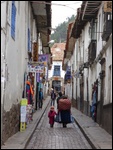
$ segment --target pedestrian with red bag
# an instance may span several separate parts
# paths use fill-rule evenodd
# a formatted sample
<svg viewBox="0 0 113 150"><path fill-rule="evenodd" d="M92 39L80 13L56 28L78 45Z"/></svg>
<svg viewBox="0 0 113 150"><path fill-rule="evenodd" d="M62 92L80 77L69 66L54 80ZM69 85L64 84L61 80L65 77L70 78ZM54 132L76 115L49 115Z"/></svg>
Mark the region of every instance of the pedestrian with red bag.
<svg viewBox="0 0 113 150"><path fill-rule="evenodd" d="M62 124L64 128L67 127L68 122L69 123L71 123L71 102L68 98L68 96L65 96L61 94L61 93L60 91L59 96L57 99L57 102L58 116L57 118L60 118L59 123L63 123Z"/></svg>

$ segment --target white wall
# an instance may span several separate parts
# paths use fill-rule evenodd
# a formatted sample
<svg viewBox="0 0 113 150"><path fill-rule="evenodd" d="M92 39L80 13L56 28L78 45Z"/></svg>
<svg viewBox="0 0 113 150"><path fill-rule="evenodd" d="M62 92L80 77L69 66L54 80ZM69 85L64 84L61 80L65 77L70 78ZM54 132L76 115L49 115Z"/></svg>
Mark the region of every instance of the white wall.
<svg viewBox="0 0 113 150"><path fill-rule="evenodd" d="M77 39L75 43L74 51L73 56L74 72L78 72L78 68L79 68L78 64L80 64L77 62L81 61L79 59L79 52L78 54L79 48L79 39ZM79 92L79 86L78 82L79 78L75 79L77 78L74 76L73 80L74 84L73 82L74 86L73 93L73 98L76 99L76 98L81 96L79 94L80 90ZM77 94L76 92L77 90ZM77 88L77 89L76 90L76 88Z"/></svg>
<svg viewBox="0 0 113 150"><path fill-rule="evenodd" d="M1 83L1 104L3 104L3 95L4 89L3 91L4 87L4 84L5 80L2 80L5 79L5 71L4 73L5 65L5 56L4 58L5 54L6 45L5 47L6 43L5 45L6 39L6 16L7 18L6 14L6 10L7 2L5 1L6 2L2 1L1 4L1 13L2 11L1 17L1 21L2 19L1 24L1 77L4 77L2 78Z"/></svg>
<svg viewBox="0 0 113 150"><path fill-rule="evenodd" d="M62 70L62 61L53 61L52 67L50 71L49 69L49 73L48 78L51 78L53 75L54 66L56 65L60 66L60 69L61 77L64 78L65 72L66 71Z"/></svg>
<svg viewBox="0 0 113 150"><path fill-rule="evenodd" d="M8 1L8 10L6 11L10 12L8 14L7 34L6 53L6 62L7 66L6 71L7 80L5 93L4 108L7 112L12 106L12 104L18 104L22 97L23 88L24 88L23 82L24 84L24 74L27 70L27 65L28 57L27 52L28 54L28 21L31 28L33 26L33 22L32 17L31 7L28 1L15 1L16 11L16 15L15 34L15 41L11 36L11 17L12 1ZM36 31L36 27L34 25L34 31ZM4 13L0 16L4 17ZM28 17L28 10L29 12L29 20ZM36 34L34 34L33 37L36 37ZM33 30L31 33L32 34ZM32 41L32 38L31 39Z"/></svg>
<svg viewBox="0 0 113 150"><path fill-rule="evenodd" d="M97 55L100 54L98 53L104 49L102 48L106 49L104 51L103 57L106 59L105 77L105 83L104 98L104 105L112 102L112 83L111 85L112 81L112 42L108 45L106 41L102 41L102 37L101 39L102 33L97 33ZM98 20L98 24L97 31L99 32L103 32L104 18L103 10L102 6L103 8L103 2L100 8L97 16ZM101 66L98 62L97 67L97 79L99 74L99 73L101 70ZM110 78L109 73L109 68L111 65L111 83L109 82ZM98 98L100 101L100 84L99 87L99 91ZM100 22L99 21L99 16L100 18ZM100 24L100 28L99 29L99 24ZM104 48L104 46L105 46L105 48ZM109 46L106 46L107 45Z"/></svg>
<svg viewBox="0 0 113 150"><path fill-rule="evenodd" d="M104 22L103 19L104 21L103 17L104 13L103 15L103 7L102 9L103 5L104 4L102 4L99 10L97 17L97 52L96 57L102 49L103 48L103 44L104 46L106 42L104 41L102 41L102 38L101 35L102 37L103 27Z"/></svg>
<svg viewBox="0 0 113 150"><path fill-rule="evenodd" d="M5 29L6 25L6 21L7 13L6 15L7 8L6 10L7 2L8 1L3 1L5 2L1 2L1 27L3 28L4 27Z"/></svg>
<svg viewBox="0 0 113 150"><path fill-rule="evenodd" d="M105 72L106 78L105 82L106 86L105 89L106 87L106 95L104 100L104 104L112 103L112 42L107 49L106 52L106 68ZM109 70L110 72L110 70L110 66L111 68L111 76L110 74Z"/></svg>

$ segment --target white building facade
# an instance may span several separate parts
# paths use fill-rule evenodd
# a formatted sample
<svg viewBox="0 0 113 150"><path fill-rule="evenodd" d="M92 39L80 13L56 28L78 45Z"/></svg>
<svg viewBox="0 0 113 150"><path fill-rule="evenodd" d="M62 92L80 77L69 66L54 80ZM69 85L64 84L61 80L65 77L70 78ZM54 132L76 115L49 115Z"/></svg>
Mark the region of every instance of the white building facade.
<svg viewBox="0 0 113 150"><path fill-rule="evenodd" d="M59 90L57 90L55 86L54 88L53 82L56 81L61 82L59 83L61 88L60 87L60 92L61 90L63 93L64 85L64 77L65 71L62 70L62 61L53 61L52 66L50 71L49 69L49 91L51 91L51 87L52 88L56 89L57 92L59 92ZM54 70L55 66L59 66L60 70L60 75L57 76L54 74Z"/></svg>
<svg viewBox="0 0 113 150"><path fill-rule="evenodd" d="M21 100L23 96L23 92L25 89L25 76L28 72L28 67L27 69L29 58L29 54L32 54L33 45L34 41L38 43L38 46L39 52L43 49L39 45L41 45L42 41L37 31L36 22L31 5L32 4L28 1L1 1L1 54L1 74L2 72L1 81L1 92L2 90L1 99L1 120L2 142L4 142L11 136L21 129L19 129L20 119L20 100Z"/></svg>
<svg viewBox="0 0 113 150"><path fill-rule="evenodd" d="M73 49L73 54L70 58L68 62L71 62L72 74L72 79L71 84L72 88L72 100L76 107L77 108L85 114L91 117L93 113L91 111L93 105L95 108L95 116L94 121L95 121L101 125L105 130L111 134L112 130L112 117L111 119L112 113L111 115L112 109L112 84L111 86L112 78L112 26L112 11L111 13L112 8L110 7L112 3L111 1L106 2L102 1L95 2L93 1L95 9L96 9L98 5L98 8L96 12L87 14L87 10L91 10L92 8L91 9L92 2L88 1L84 1L81 7L81 11L84 12L85 13L79 13L80 11L78 11L78 14L76 17L74 25L70 36L75 38L75 45ZM109 3L109 5L106 4ZM109 8L106 7L109 6Z"/></svg>
<svg viewBox="0 0 113 150"><path fill-rule="evenodd" d="M37 36L36 33L36 27L34 24L35 20L33 18L31 7L28 1L27 2L23 1L24 2L18 1L6 1L1 4L3 9L2 14L2 22L1 27L5 33L5 37L3 33L2 31L2 40L3 38L1 49L2 47L2 56L4 57L3 64L3 70L5 70L3 74L3 80L2 84L4 83L2 95L2 108L4 117L7 121L7 124L4 123L4 121L1 123L5 124L1 127L3 127L3 141L5 141L8 137L12 135L19 130L19 125L18 127L19 121L19 116L20 110L19 103L22 97L22 95L24 87L24 73L26 73L27 72L28 52L31 48L32 44L30 45L30 49L28 49L28 29L29 29L31 37L30 36L30 41L35 38L35 40ZM16 126L14 130L9 128L11 128L11 126ZM12 112L12 115L8 114Z"/></svg>

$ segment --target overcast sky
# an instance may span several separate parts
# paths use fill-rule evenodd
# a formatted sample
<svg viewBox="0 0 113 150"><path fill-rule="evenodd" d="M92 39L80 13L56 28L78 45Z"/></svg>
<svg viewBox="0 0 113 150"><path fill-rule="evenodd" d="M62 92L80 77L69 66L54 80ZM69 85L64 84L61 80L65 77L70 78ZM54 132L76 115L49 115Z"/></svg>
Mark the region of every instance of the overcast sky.
<svg viewBox="0 0 113 150"><path fill-rule="evenodd" d="M77 9L77 8L81 7L82 1L52 1L52 8L51 6L52 10L52 28L54 28L58 26L59 24L64 22L65 20L66 22L66 18L73 16L71 15L76 15ZM67 6L62 6L62 5L66 5Z"/></svg>

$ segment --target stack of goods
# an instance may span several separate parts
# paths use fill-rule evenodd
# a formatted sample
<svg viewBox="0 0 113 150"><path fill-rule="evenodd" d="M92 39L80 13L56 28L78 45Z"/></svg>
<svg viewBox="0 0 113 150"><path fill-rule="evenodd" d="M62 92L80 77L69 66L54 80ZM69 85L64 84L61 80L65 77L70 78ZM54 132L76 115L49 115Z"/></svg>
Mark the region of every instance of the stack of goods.
<svg viewBox="0 0 113 150"><path fill-rule="evenodd" d="M30 104L28 104L27 107L27 123L30 123L33 119L33 106Z"/></svg>
<svg viewBox="0 0 113 150"><path fill-rule="evenodd" d="M68 99L60 99L59 102L59 110L67 110L71 109L71 101Z"/></svg>

